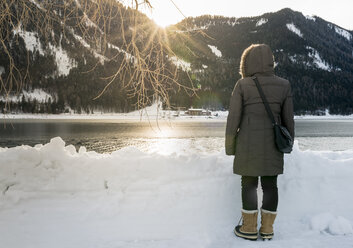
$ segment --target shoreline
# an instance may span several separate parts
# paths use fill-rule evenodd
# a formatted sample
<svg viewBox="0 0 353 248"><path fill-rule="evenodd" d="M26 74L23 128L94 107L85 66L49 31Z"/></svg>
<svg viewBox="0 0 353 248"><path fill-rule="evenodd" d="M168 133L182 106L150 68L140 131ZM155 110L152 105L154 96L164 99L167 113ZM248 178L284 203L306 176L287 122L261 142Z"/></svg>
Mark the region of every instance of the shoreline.
<svg viewBox="0 0 353 248"><path fill-rule="evenodd" d="M141 122L180 121L202 121L211 122L216 121L225 122L227 119L227 115L223 114L219 116L185 116L187 115L179 116L175 116L167 117L161 114L157 116L152 114L147 116L145 113L142 117L140 115L122 114L92 114L88 115L78 114L12 114L8 115L0 115L0 121L26 120L51 120L74 121L110 121L133 122ZM306 116L294 116L294 120L353 120L353 115L344 116L342 115L332 115L318 116L308 115Z"/></svg>

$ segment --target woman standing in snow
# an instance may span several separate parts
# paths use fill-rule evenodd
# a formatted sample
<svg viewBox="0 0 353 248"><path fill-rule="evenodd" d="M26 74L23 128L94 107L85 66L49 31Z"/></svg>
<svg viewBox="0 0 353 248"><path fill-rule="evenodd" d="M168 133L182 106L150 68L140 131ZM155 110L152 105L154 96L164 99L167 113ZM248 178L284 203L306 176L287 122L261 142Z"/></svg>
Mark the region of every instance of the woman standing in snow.
<svg viewBox="0 0 353 248"><path fill-rule="evenodd" d="M235 85L230 101L229 115L227 119L225 143L227 155L235 155L233 167L233 173L241 175L242 197L242 225L236 226L234 231L237 236L247 239L256 240L258 235L257 224L258 209L257 202L257 196L258 178L260 178L263 194L263 200L261 210L261 226L259 232L262 239L270 239L274 236L273 225L277 212L278 199L277 176L283 173L283 153L278 150L275 144L273 126L254 81L254 76L258 79L272 111L276 121L287 128L294 139L294 125L292 96L290 84L287 80L274 75L274 59L270 47L264 44L256 44L245 49L242 55L240 65L240 73L242 77Z"/></svg>

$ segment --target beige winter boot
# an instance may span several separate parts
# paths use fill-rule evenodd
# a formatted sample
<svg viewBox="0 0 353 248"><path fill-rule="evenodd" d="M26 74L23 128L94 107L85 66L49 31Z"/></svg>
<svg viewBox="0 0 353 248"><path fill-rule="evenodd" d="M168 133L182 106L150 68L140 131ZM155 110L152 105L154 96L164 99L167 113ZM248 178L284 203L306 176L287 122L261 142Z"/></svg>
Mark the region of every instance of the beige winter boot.
<svg viewBox="0 0 353 248"><path fill-rule="evenodd" d="M235 235L242 238L250 240L257 240L258 234L257 228L257 224L258 210L249 211L245 210L242 210L242 218L243 220L242 225L237 225L234 230Z"/></svg>
<svg viewBox="0 0 353 248"><path fill-rule="evenodd" d="M259 232L260 232L260 236L264 239L272 239L273 235L274 235L273 226L277 213L277 212L268 211L268 210L261 209L261 226Z"/></svg>

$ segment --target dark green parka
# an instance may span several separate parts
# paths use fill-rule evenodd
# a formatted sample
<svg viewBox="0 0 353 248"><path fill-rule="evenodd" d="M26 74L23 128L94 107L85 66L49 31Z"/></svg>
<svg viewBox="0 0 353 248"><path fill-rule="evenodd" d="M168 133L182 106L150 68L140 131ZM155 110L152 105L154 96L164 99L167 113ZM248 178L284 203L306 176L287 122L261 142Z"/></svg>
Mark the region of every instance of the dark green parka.
<svg viewBox="0 0 353 248"><path fill-rule="evenodd" d="M259 44L251 46L245 50L242 56L240 69L243 77L236 84L232 93L227 121L225 142L226 152L227 155L235 155L233 169L233 173L246 176L269 176L283 174L283 153L279 152L275 146L273 126L264 106L255 84L251 77L256 75L277 121L287 128L294 139L294 125L292 96L290 84L287 80L274 75L274 63L272 51L266 44Z"/></svg>

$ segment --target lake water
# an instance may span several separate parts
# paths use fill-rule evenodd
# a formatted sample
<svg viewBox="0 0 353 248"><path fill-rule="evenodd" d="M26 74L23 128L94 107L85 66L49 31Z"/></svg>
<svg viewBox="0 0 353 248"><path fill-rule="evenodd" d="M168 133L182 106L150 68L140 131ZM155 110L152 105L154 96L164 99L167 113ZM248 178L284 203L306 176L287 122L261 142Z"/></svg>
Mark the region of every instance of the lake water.
<svg viewBox="0 0 353 248"><path fill-rule="evenodd" d="M6 121L2 120L0 128L0 147L12 147L24 144L33 146L37 144L44 144L49 142L51 138L59 136L68 144L73 144L78 148L83 145L89 150L101 153L108 153L127 146L134 146L145 152L156 152L164 154L169 154L174 152L181 153L212 153L221 151L224 147L224 136L226 124L224 120L204 120L199 121L193 120L159 121L158 124L154 121L149 122L129 122L109 120L16 120ZM296 134L296 139L299 143L299 147L303 150L328 150L337 151L353 149L353 120L296 120L295 124Z"/></svg>

